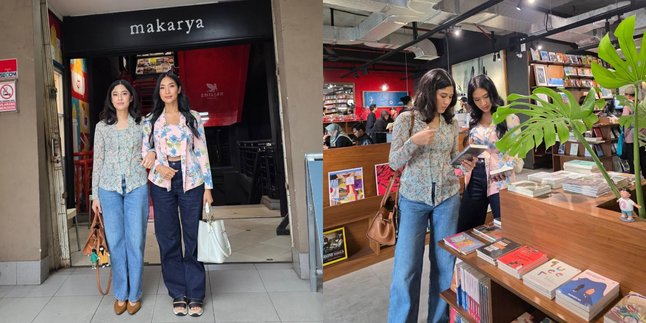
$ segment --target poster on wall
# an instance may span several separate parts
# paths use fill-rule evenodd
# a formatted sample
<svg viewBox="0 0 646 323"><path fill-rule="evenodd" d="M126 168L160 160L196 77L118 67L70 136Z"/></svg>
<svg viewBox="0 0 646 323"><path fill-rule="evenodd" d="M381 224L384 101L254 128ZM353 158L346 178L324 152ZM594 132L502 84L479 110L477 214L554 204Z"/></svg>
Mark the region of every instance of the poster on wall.
<svg viewBox="0 0 646 323"><path fill-rule="evenodd" d="M48 18L50 30L50 47L52 58L55 63L62 64L63 60L61 47L62 29L61 21L50 11L48 13Z"/></svg>
<svg viewBox="0 0 646 323"><path fill-rule="evenodd" d="M73 132L73 151L77 152L90 150L91 144L89 140L90 131L89 118L89 108L87 88L87 69L85 59L70 59L71 83L72 118Z"/></svg>
<svg viewBox="0 0 646 323"><path fill-rule="evenodd" d="M359 166L359 168L348 169L330 172L328 173L329 195L329 205L333 206L360 200L365 198L363 168Z"/></svg>
<svg viewBox="0 0 646 323"><path fill-rule="evenodd" d="M504 49L497 53L501 59L493 61L493 54L487 54L483 56L455 64L451 66L451 73L456 83L456 92L458 97L467 96L468 83L473 77L481 74L485 74L489 76L495 84L501 98L506 101L507 93L507 84L505 58L505 54Z"/></svg>
<svg viewBox="0 0 646 323"><path fill-rule="evenodd" d="M363 103L366 108L372 104L376 104L377 107L394 107L403 106L403 103L400 101L401 97L408 96L408 93L405 91L363 91Z"/></svg>
<svg viewBox="0 0 646 323"><path fill-rule="evenodd" d="M377 196L383 196L388 187L391 178L395 173L390 167L388 163L384 163L380 164L375 164L375 173L377 192ZM399 176L395 180L395 181L391 190L391 193L397 192L399 185Z"/></svg>

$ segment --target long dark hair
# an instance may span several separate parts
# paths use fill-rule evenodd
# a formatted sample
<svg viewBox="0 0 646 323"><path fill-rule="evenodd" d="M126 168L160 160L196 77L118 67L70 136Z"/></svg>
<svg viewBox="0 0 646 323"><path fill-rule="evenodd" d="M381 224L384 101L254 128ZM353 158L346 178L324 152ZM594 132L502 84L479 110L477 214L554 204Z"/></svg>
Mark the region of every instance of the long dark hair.
<svg viewBox="0 0 646 323"><path fill-rule="evenodd" d="M179 91L177 99L179 112L186 118L186 124L196 138L199 138L199 133L197 129L197 121L190 111L190 105L188 99L184 94L179 77L171 71L167 72L162 74L158 77L153 95L153 109L148 116L150 116L151 128L151 132L149 138L149 142L154 145L152 138L153 136L155 123L164 110L165 104L161 98L160 93L160 85L162 80L166 77L172 78L177 85Z"/></svg>
<svg viewBox="0 0 646 323"><path fill-rule="evenodd" d="M419 82L417 91L415 95L415 109L421 113L426 123L431 122L435 117L437 113L436 93L438 89L443 89L450 86L455 90L455 82L445 69L437 68L429 71L423 75ZM449 106L442 115L447 123L451 123L454 116L454 106L457 101L457 97L454 95Z"/></svg>
<svg viewBox="0 0 646 323"><path fill-rule="evenodd" d="M500 96L494 83L487 75L482 74L474 77L469 81L467 95L468 99L468 103L471 108L470 116L471 118L469 128L471 129L479 123L484 113L478 108L473 99L473 93L476 89L481 88L487 92L491 105L491 114L495 113L498 107L504 105L504 101ZM508 130L506 122L502 122L496 125L496 134L500 139Z"/></svg>
<svg viewBox="0 0 646 323"><path fill-rule="evenodd" d="M128 110L129 115L132 116L136 123L139 124L141 120L141 108L138 96L136 92L130 83L125 80L121 79L113 82L109 87L106 97L103 109L100 113L99 118L103 121L108 125L114 125L117 121L116 110L111 100L111 96L112 92L117 85L123 85L130 94L132 98L132 102L129 103Z"/></svg>

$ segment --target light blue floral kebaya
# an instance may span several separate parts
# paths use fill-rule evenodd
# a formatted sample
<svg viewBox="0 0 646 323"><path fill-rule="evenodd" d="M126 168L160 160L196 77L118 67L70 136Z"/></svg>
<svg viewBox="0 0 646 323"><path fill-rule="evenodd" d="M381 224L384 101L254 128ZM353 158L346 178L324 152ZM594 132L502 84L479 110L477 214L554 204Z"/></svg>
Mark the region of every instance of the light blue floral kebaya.
<svg viewBox="0 0 646 323"><path fill-rule="evenodd" d="M146 118L143 123L144 132L144 136L142 148L142 155L145 156L149 151L154 149L156 153L156 159L148 177L153 184L163 187L170 191L171 187L171 181L162 177L154 168L159 165L169 166L168 161L168 157L181 157L181 168L182 166L184 192L196 187L204 183L206 189L212 189L213 187L205 135L203 123L198 112L191 110L191 114L197 119L199 138L195 138L189 127L186 124L186 118L180 113L180 122L176 125L167 124L164 112L161 114L155 123L153 138L154 148L149 141L149 136L151 132L151 123L150 118Z"/></svg>

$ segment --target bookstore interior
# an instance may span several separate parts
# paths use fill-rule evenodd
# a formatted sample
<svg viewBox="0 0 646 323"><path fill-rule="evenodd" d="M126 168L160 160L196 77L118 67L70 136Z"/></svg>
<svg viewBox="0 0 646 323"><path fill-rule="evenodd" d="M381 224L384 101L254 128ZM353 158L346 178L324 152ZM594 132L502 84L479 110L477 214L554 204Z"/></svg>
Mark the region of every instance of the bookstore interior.
<svg viewBox="0 0 646 323"><path fill-rule="evenodd" d="M452 108L460 128L457 144L460 152L469 150L472 110L469 83L473 77L485 73L494 83L503 101L493 112L493 121L499 123L512 113L520 118L520 126L491 144L477 157L487 159L491 152L523 157L524 166L499 193L501 217L493 219L491 212L480 226L431 241L432 234L426 234L427 249L439 246L456 258L452 286L437 295L419 295L423 305L428 297L439 297L447 303L451 322L646 322L646 212L642 187L646 153L646 121L640 115L646 111L642 104L646 90L646 48L641 47L646 26L646 4L642 1L421 1L430 8L425 13L392 3L387 5L377 1L324 1L324 41L323 136L347 136L356 144L346 147L323 146L324 225L323 252L325 293L349 294L353 306L387 315L388 287L382 290L384 303L375 302L376 296L357 291L335 291L335 281L364 272L394 258L396 246L367 237L382 208L391 209L399 183L399 172L388 166L392 126L399 114L410 109L406 97L415 98L418 82L426 72L436 67L447 70L455 82L456 105ZM359 144L357 127L372 137L374 144ZM419 322L426 321L425 307L420 305ZM357 319L346 313L334 318L350 321ZM341 126L339 131L329 132L329 123ZM341 31L354 29L353 38ZM460 195L466 189L461 179ZM422 285L428 284L428 277L422 277Z"/></svg>

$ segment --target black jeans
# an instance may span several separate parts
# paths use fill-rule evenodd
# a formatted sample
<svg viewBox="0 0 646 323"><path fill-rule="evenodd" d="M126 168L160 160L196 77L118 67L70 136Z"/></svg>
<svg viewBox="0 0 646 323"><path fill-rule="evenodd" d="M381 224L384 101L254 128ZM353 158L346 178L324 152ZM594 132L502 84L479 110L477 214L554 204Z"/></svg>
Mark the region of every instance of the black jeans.
<svg viewBox="0 0 646 323"><path fill-rule="evenodd" d="M203 263L197 261L197 238L199 221L202 215L202 203L204 191L204 184L185 192L183 188L183 176L181 168L181 162L169 162L169 166L178 171L171 180L171 191L153 184L151 186L151 192L154 210L154 218L155 232L160 251L162 275L169 294L172 298L185 297L195 300L203 300L205 296L205 269ZM184 253L182 255L182 232L180 232L180 220L183 231ZM178 212L178 206L181 213L181 218Z"/></svg>
<svg viewBox="0 0 646 323"><path fill-rule="evenodd" d="M464 190L461 202L459 216L458 227L457 232L465 231L484 224L486 217L488 207L490 204L494 218L500 218L500 202L498 193L487 197L487 185L488 183L484 161L479 160L474 168L468 185Z"/></svg>

